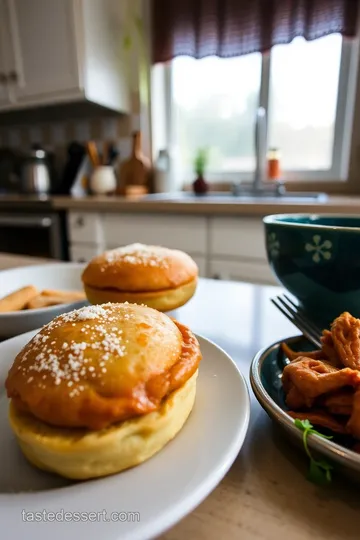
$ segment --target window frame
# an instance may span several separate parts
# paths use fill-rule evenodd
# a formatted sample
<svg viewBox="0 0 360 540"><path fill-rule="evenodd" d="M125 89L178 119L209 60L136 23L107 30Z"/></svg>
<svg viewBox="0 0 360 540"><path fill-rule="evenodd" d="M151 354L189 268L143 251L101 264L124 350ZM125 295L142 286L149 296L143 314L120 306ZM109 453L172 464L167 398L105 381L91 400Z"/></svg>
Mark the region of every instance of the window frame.
<svg viewBox="0 0 360 540"><path fill-rule="evenodd" d="M349 40L343 37L342 41L341 58L339 73L339 80L346 82L339 85L337 98L334 133L334 141L332 153L332 167L327 170L289 170L283 171L282 179L286 182L296 181L346 181L348 176L353 116L355 103L356 85L359 56L359 37ZM173 118L172 75L173 66L170 62L163 65L160 75L164 89L165 124L163 129L166 141L166 145L169 150L175 146L175 134ZM259 96L259 106L264 107L267 112L269 108L269 96L271 61L271 52L262 53L261 66L261 72ZM208 171L207 176L208 182L217 184L252 181L254 173L250 171L214 172ZM183 184L188 185L194 178L183 178ZM255 132L255 118L254 120L254 134Z"/></svg>

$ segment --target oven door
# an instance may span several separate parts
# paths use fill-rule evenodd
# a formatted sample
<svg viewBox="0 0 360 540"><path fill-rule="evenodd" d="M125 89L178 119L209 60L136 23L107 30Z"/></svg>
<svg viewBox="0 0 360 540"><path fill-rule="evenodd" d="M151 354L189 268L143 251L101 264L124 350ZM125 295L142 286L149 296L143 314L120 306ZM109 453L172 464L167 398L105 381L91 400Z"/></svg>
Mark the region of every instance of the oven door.
<svg viewBox="0 0 360 540"><path fill-rule="evenodd" d="M63 259L62 246L62 236L60 222L60 217L56 214L41 214L17 215L13 214L0 214L0 252L4 252L37 257Z"/></svg>

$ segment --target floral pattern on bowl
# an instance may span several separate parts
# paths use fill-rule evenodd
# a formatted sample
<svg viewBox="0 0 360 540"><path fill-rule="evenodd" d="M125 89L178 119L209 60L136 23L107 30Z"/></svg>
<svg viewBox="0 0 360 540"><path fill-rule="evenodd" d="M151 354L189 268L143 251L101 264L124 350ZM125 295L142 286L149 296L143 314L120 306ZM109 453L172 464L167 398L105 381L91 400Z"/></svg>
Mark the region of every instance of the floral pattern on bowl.
<svg viewBox="0 0 360 540"><path fill-rule="evenodd" d="M331 258L331 254L332 242L329 240L323 240L320 235L314 235L312 238L312 243L307 242L305 245L305 250L312 254L312 259L315 263L319 263L322 260L328 260Z"/></svg>

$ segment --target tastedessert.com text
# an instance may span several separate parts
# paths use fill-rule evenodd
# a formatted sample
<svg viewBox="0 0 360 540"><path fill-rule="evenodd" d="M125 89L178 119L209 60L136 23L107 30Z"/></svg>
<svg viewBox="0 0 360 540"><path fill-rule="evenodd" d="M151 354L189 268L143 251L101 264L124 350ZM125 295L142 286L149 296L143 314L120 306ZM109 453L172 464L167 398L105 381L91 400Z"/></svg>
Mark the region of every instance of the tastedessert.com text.
<svg viewBox="0 0 360 540"><path fill-rule="evenodd" d="M118 512L114 511L110 512L106 510L98 511L88 511L90 512L82 511L67 511L63 509L56 511L49 511L45 510L35 511L26 511L24 508L21 512L23 522L140 522L140 512L120 511Z"/></svg>

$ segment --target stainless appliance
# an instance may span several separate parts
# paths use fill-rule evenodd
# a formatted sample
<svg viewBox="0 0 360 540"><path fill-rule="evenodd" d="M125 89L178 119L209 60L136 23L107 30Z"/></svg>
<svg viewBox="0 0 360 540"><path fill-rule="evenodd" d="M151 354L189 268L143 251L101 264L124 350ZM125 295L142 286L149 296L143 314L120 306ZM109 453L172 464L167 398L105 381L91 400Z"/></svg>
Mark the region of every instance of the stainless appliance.
<svg viewBox="0 0 360 540"><path fill-rule="evenodd" d="M32 194L45 194L50 192L51 185L49 168L47 160L47 154L42 148L36 148L31 151L29 156L24 159L21 176L21 189L23 193Z"/></svg>
<svg viewBox="0 0 360 540"><path fill-rule="evenodd" d="M68 260L68 255L66 233L66 222L64 213L52 209L49 200L31 200L24 202L10 202L8 197L0 198L0 252L63 260Z"/></svg>

